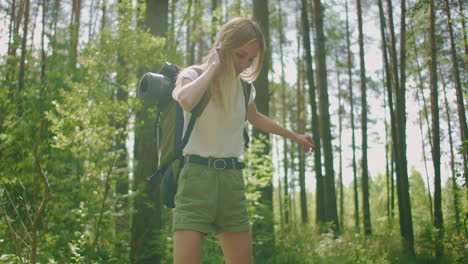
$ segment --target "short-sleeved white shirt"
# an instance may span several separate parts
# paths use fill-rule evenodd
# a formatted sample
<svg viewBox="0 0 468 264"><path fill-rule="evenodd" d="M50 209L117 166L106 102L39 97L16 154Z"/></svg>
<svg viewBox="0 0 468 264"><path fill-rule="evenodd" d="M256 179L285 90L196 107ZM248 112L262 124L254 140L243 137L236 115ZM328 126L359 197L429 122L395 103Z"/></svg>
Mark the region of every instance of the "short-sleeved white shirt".
<svg viewBox="0 0 468 264"><path fill-rule="evenodd" d="M238 79L238 89L235 95L236 99L235 111L231 113L226 113L216 104L211 99L202 113L196 120L192 133L186 146L183 151L184 155L191 154L198 155L204 157L215 157L219 158L232 157L239 157L244 153L243 132L245 121L246 108L242 85L240 79ZM193 81L198 78L198 74L196 70L190 69L183 75ZM191 115L189 112L184 111L184 135L187 128ZM252 103L256 95L255 88L252 86L248 104Z"/></svg>

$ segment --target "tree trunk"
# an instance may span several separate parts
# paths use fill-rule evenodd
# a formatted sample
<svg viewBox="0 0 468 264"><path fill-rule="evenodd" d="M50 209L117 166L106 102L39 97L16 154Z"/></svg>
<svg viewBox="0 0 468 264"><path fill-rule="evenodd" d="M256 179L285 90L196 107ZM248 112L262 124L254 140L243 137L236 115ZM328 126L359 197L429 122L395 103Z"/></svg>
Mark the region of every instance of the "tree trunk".
<svg viewBox="0 0 468 264"><path fill-rule="evenodd" d="M347 53L348 61L347 59L348 77L349 81L348 86L350 106L351 131L352 133L352 152L353 156L352 161L353 176L353 180L354 212L355 228L355 232L359 234L360 232L359 202L357 173L356 156L355 128L354 119L354 104L352 72L352 57L350 41L349 23L348 12L348 4L347 0L346 0L345 4L346 12L346 33L347 49Z"/></svg>
<svg viewBox="0 0 468 264"><path fill-rule="evenodd" d="M82 0L73 0L72 3L72 13L70 29L70 35L71 33L70 42L71 40L70 47L70 66L73 71L76 67L77 58L78 50L79 35L80 27L80 23L82 4Z"/></svg>
<svg viewBox="0 0 468 264"><path fill-rule="evenodd" d="M211 12L212 16L211 25L211 43L214 44L216 37L217 32L218 20L220 16L220 13L218 9L222 8L219 5L219 0L211 0Z"/></svg>
<svg viewBox="0 0 468 264"><path fill-rule="evenodd" d="M271 53L269 44L270 39L269 30L269 17L268 0L253 0L253 18L260 26L264 35L265 43L265 53L261 71L254 83L256 90L256 103L259 112L269 117L270 110L269 108L270 103L268 82L268 78ZM260 242L256 249L256 259L266 260L273 256L275 242L274 231L274 227L272 219L265 219L262 221L257 221L253 227L254 241ZM269 183L260 190L260 197L259 202L265 206L265 214L273 215L273 194L272 179L270 179ZM259 139L261 134L266 140L263 155L269 155L271 147L269 134L254 128L253 131L253 137ZM259 241L259 234L264 233L271 235L264 241Z"/></svg>
<svg viewBox="0 0 468 264"><path fill-rule="evenodd" d="M340 226L344 229L344 203L343 180L343 158L342 151L343 147L342 134L342 125L343 121L344 107L342 101L342 93L340 75L339 65L338 58L338 54L336 54L335 61L337 77L338 97L338 115L339 121L338 128L339 148L338 146L339 164L339 178L338 176L339 182L338 184L339 188L339 222Z"/></svg>
<svg viewBox="0 0 468 264"><path fill-rule="evenodd" d="M11 8L10 19L10 28L9 32L10 36L7 54L8 54L7 59L7 64L9 68L6 73L5 79L7 83L11 83L11 78L16 75L17 71L16 66L17 64L16 59L16 55L19 44L18 41L20 39L19 34L19 30L25 7L25 0L20 0L18 7L18 9L16 5L16 0L13 0ZM16 91L13 90L18 87L12 85L11 91L11 97L16 97Z"/></svg>
<svg viewBox="0 0 468 264"><path fill-rule="evenodd" d="M406 116L405 93L405 87L400 87L397 56L396 53L396 39L394 31L393 17L392 0L387 0L387 7L389 15L390 39L391 48L390 48L392 71L392 81L395 92L395 109L396 107L395 117L396 135L396 141L394 141L394 147L396 166L398 202L400 218L400 230L402 237L403 247L409 254L414 255L414 239L412 223L411 204L410 205L409 189L407 169L406 146Z"/></svg>
<svg viewBox="0 0 468 264"><path fill-rule="evenodd" d="M193 28L192 24L194 23L192 17L193 1L196 1L194 0L189 0L188 7L186 23L186 51L186 63L188 66L194 64L194 57L192 52L193 32Z"/></svg>
<svg viewBox="0 0 468 264"><path fill-rule="evenodd" d="M395 124L395 114L393 100L393 96L391 74L388 59L388 51L386 33L385 15L384 14L382 0L378 0L380 23L380 27L382 43L382 50L384 66L386 89L387 94L390 117L391 129L391 141L393 146L396 141L396 127L392 124ZM393 213L394 209L394 195L393 171L393 166L395 162L395 152L392 147L390 149L391 154L390 159L390 182L390 213L389 215L390 219L390 223L392 226L394 217Z"/></svg>
<svg viewBox="0 0 468 264"><path fill-rule="evenodd" d="M279 19L278 27L279 37L280 53L281 75L281 88L282 120L282 124L287 128L287 123L286 119L287 115L286 90L287 90L285 76L284 49L284 43L285 41L284 36L282 19L283 15L281 8L281 1L278 1L278 5L279 13L278 11ZM284 217L283 217L285 225L289 225L290 221L291 201L290 203L289 192L288 170L289 168L288 157L287 157L289 149L288 148L288 143L286 138L282 138L283 144L283 169L284 177L283 181L284 203Z"/></svg>
<svg viewBox="0 0 468 264"><path fill-rule="evenodd" d="M320 0L314 0L314 17L316 32L315 50L317 51L315 59L317 74L317 85L319 93L319 104L321 123L321 132L324 152L325 174L324 180L325 198L325 221L333 224L332 229L338 234L340 229L338 221L336 199L333 161L333 151L331 133L331 127L329 109L328 86L327 81L326 56L326 49L325 51L326 42L324 34L323 19L323 8Z"/></svg>
<svg viewBox="0 0 468 264"><path fill-rule="evenodd" d="M357 0L357 9L359 36L360 64L361 102L361 116L362 138L362 160L361 158L362 180L363 203L364 229L365 235L369 236L372 234L370 213L369 194L369 178L368 171L367 150L368 146L367 139L367 102L366 79L366 71L364 57L364 48L362 23L362 19L361 0Z"/></svg>
<svg viewBox="0 0 468 264"><path fill-rule="evenodd" d="M309 86L308 93L309 91L309 100L311 108L312 118L312 134L316 149L314 152L314 168L316 180L316 222L319 224L324 224L326 220L325 213L324 179L322 173L321 150L321 140L319 132L319 121L317 111L316 87L314 77L313 64L311 48L310 34L309 23L307 13L307 0L301 0L301 4L303 8L301 8L301 14L303 30L303 38L306 60L306 66L307 78Z"/></svg>
<svg viewBox="0 0 468 264"><path fill-rule="evenodd" d="M419 92L420 91L416 90L416 100L418 104L419 112L419 125L421 137L422 151L426 177L427 185L429 208L431 220L432 223L434 220L433 207L431 191L430 187L430 183L427 165L427 161L425 144L424 139L423 126L422 122L423 116L422 110L420 104Z"/></svg>
<svg viewBox="0 0 468 264"><path fill-rule="evenodd" d="M25 87L26 77L26 65L27 45L27 41L29 21L30 5L30 0L25 0L25 11L23 28L22 47L21 57L20 62L19 81L17 93L17 115L22 117L23 113L23 97L22 92Z"/></svg>
<svg viewBox="0 0 468 264"><path fill-rule="evenodd" d="M197 1L196 0L194 14L195 12L194 25L194 32L196 32L194 42L193 40L192 49L193 54L195 54L195 46L197 43L198 47L197 53L194 59L195 63L197 64L201 64L202 62L203 56L205 55L204 46L204 41L202 36L201 35L202 30L200 29L202 24L203 10L201 1Z"/></svg>
<svg viewBox="0 0 468 264"><path fill-rule="evenodd" d="M448 0L444 0L445 4L445 10L447 17L447 22L449 31L450 43L451 54L451 58L453 73L453 79L454 79L457 98L458 111L462 143L468 140L468 131L466 119L466 114L464 105L466 102L464 101L460 76L459 70L457 62L457 56L454 37L450 10ZM463 155L463 162L465 182L466 186L468 186L468 153L465 152ZM465 41L465 49L467 44Z"/></svg>
<svg viewBox="0 0 468 264"><path fill-rule="evenodd" d="M432 197L430 185L430 179L428 170L427 166L427 162L423 132L423 126L422 122L423 118L426 120L427 130L428 140L429 138L430 149L433 149L432 139L429 120L428 116L427 111L426 101L424 93L424 86L421 74L422 70L419 64L419 59L416 43L416 38L413 43L413 46L415 57L414 61L416 62L417 72L419 82L416 89L416 100L418 104L418 107L420 111L420 129L422 145L423 158L425 167L428 196L429 205L430 207L429 209L432 223L434 221L433 206ZM421 108L419 94L420 89L424 108ZM415 35L414 30L414 26L411 27L413 37Z"/></svg>
<svg viewBox="0 0 468 264"><path fill-rule="evenodd" d="M437 75L437 52L435 40L435 11L434 0L430 0L429 10L430 14L429 20L430 24L429 32L430 38L430 75L431 97L432 134L433 138L433 145L432 154L434 169L434 217L434 226L436 229L436 257L443 257L443 226L442 203L440 161L440 139L439 116L438 94Z"/></svg>
<svg viewBox="0 0 468 264"><path fill-rule="evenodd" d="M390 208L391 203L390 182L391 182L390 178L391 176L390 171L389 164L392 160L391 156L389 157L390 152L389 143L389 133L387 118L386 114L384 115L385 133L385 172L387 201L386 205L388 226L389 230L393 230L393 224L391 206ZM383 71L383 75L386 76L382 78L383 82L384 92L383 91L384 102L384 106L388 105L387 104L387 97L385 93L386 82L384 81L387 74L384 69ZM386 52L384 49L382 53ZM385 58L384 60L384 66L385 64ZM385 56L387 55L382 55Z"/></svg>
<svg viewBox="0 0 468 264"><path fill-rule="evenodd" d="M447 97L446 90L446 85L444 81L443 75L441 74L441 78L443 86L444 97L446 117L447 118L448 132L450 148L450 159L451 177L452 185L453 203L454 207L455 225L455 230L459 235L461 231L460 216L459 192L458 185L456 181L456 174L454 160L455 162L455 157L453 144L452 131L451 123L450 108Z"/></svg>
<svg viewBox="0 0 468 264"><path fill-rule="evenodd" d="M44 171L42 165L42 156L40 152L40 147L42 140L42 134L45 128L45 119L43 116L39 122L39 126L36 133L36 138L34 144L34 161L39 177L44 185L44 195L39 207L34 214L34 218L31 229L31 246L30 263L33 264L37 263L39 243L39 225L43 218L46 207L52 195L47 175ZM45 77L46 60L44 42L46 20L45 17L47 9L47 1L43 0L42 3L42 22L41 45L41 52L42 56L41 61L41 90L39 94L39 102L43 102L44 96L46 89L44 75ZM42 113L44 104L41 104L40 108Z"/></svg>
<svg viewBox="0 0 468 264"><path fill-rule="evenodd" d="M102 18L101 21L101 35L104 29L107 25L107 0L103 0L102 4L101 5Z"/></svg>
<svg viewBox="0 0 468 264"><path fill-rule="evenodd" d="M464 11L463 7L462 0L458 0L458 4L461 18L462 28L462 32L464 47L465 56L464 59L465 65L465 69L467 72L468 74L468 43L467 36L468 32L465 25L465 18Z"/></svg>
<svg viewBox="0 0 468 264"><path fill-rule="evenodd" d="M304 65L303 60L299 59L300 62L298 66L298 79L297 94L296 98L297 102L297 125L298 133L302 134L305 133L305 119L304 102L303 89L305 81L304 80ZM302 144L296 144L297 146L299 158L299 178L300 196L300 200L301 216L302 224L308 223L309 216L308 215L306 191L305 180L305 155L302 151Z"/></svg>
<svg viewBox="0 0 468 264"><path fill-rule="evenodd" d="M153 139L154 131L154 123L156 116L154 107L143 100L143 105L140 111L136 115L135 122L136 126L135 137L135 147L134 151L136 164L135 169L134 183L135 197L133 202L135 211L132 217L130 259L132 264L160 263L165 251L165 243L153 243L161 239L161 209L162 205L160 200L159 181L153 187L148 184L146 178L150 176L158 167L158 158L157 149ZM160 36L164 36L167 31L168 10L168 0L148 0L146 3L145 24L153 35Z"/></svg>

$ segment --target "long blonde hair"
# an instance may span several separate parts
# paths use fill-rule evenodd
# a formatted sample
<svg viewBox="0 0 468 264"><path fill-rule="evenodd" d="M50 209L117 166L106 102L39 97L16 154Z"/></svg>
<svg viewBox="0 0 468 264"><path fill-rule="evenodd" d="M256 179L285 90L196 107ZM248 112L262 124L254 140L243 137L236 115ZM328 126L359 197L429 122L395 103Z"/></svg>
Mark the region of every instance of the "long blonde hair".
<svg viewBox="0 0 468 264"><path fill-rule="evenodd" d="M234 108L236 88L238 90L238 82L232 57L234 50L254 41L258 41L259 45L259 52L250 67L240 74L240 78L246 81L251 81L255 80L261 70L265 48L265 43L263 34L258 24L254 21L247 18L238 17L230 20L222 26L215 42L208 54L204 58L202 64L192 66L184 70L179 76L183 76L185 71L195 67L203 71L208 68L208 58L219 49L219 53L222 61L222 70L212 81L210 85L209 91L214 102L220 105L225 112L232 112Z"/></svg>

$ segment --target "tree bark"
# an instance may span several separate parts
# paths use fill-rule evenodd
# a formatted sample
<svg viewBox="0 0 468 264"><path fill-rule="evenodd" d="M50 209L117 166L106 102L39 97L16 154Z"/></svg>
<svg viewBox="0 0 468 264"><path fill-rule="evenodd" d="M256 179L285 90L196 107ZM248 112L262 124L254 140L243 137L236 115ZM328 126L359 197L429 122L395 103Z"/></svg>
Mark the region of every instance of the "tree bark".
<svg viewBox="0 0 468 264"><path fill-rule="evenodd" d="M315 61L317 72L317 85L319 93L319 104L321 123L321 131L324 154L325 175L324 179L325 199L325 222L332 222L332 229L337 233L341 232L338 222L334 175L333 160L333 151L331 133L331 127L329 109L329 103L327 77L326 60L326 42L324 33L323 18L323 8L320 0L314 0L314 19L316 31L315 50L317 51Z"/></svg>
<svg viewBox="0 0 468 264"><path fill-rule="evenodd" d="M396 39L394 31L393 17L392 0L387 0L387 7L389 15L390 39L391 48L390 48L392 71L392 81L395 92L395 121L394 125L396 126L396 141L393 142L395 155L397 180L397 189L400 220L400 230L402 237L403 247L410 255L414 255L414 239L412 221L411 207L409 193L409 188L407 168L406 147L406 116L405 93L405 87L400 87L396 46Z"/></svg>
<svg viewBox="0 0 468 264"><path fill-rule="evenodd" d="M427 184L428 197L429 205L429 209L431 220L432 223L434 220L433 207L431 191L430 187L430 183L427 165L427 161L425 145L424 138L423 128L422 119L424 118L422 113L423 109L421 109L420 103L419 92L420 91L416 90L416 100L418 104L419 112L419 125L421 137L422 151L423 158L425 169L426 178Z"/></svg>
<svg viewBox="0 0 468 264"><path fill-rule="evenodd" d="M301 219L303 224L308 223L309 216L308 215L308 211L306 191L305 180L305 155L302 151L302 145L296 143L299 157L299 177L300 197ZM303 60L299 60L300 62L298 66L298 81L296 101L297 101L297 125L298 133L302 134L305 133L305 118L304 103L303 88L305 84L304 77L304 65Z"/></svg>
<svg viewBox="0 0 468 264"><path fill-rule="evenodd" d="M391 141L392 145L395 145L396 139L396 133L395 120L395 115L393 99L392 82L391 77L391 73L388 60L388 51L386 33L385 14L384 16L382 0L378 0L379 11L380 21L380 27L382 43L382 51L384 63L384 68L386 84L386 89L388 101L389 110L391 127ZM395 162L395 152L392 147L389 151L391 151L390 162L391 168L389 177L391 181L390 196L390 223L392 226L394 217L393 213L394 209L394 197L393 166Z"/></svg>
<svg viewBox="0 0 468 264"><path fill-rule="evenodd" d="M433 143L432 156L434 168L434 226L436 229L436 257L443 257L443 225L442 202L440 166L440 139L439 116L437 70L437 52L435 40L435 9L434 0L430 0L429 9L430 16L429 19L430 26L429 30L430 42L430 75L431 97L431 106L432 128Z"/></svg>
<svg viewBox="0 0 468 264"><path fill-rule="evenodd" d="M22 47L20 63L19 80L17 92L17 115L22 117L23 113L23 97L22 92L25 87L26 77L26 65L27 45L27 41L29 21L30 5L30 0L25 0L25 12L23 28Z"/></svg>
<svg viewBox="0 0 468 264"><path fill-rule="evenodd" d="M347 59L348 77L349 82L348 85L350 108L351 131L352 135L352 154L353 156L352 161L353 177L353 181L354 213L355 231L358 235L360 232L359 195L358 191L358 187L356 155L355 127L354 120L354 104L352 72L352 66L353 62L352 57L350 39L349 25L348 10L348 1L346 0L345 4L346 12L346 35L347 49L347 53L348 61Z"/></svg>
<svg viewBox="0 0 468 264"><path fill-rule="evenodd" d="M186 51L186 64L189 65L193 65L194 63L194 57L192 48L193 40L193 25L194 23L192 17L192 13L193 5L195 0L189 0L188 7L187 17L186 22Z"/></svg>
<svg viewBox="0 0 468 264"><path fill-rule="evenodd" d="M263 33L265 41L265 53L261 71L254 83L256 90L256 103L259 112L267 116L270 114L270 94L268 82L269 82L268 77L270 65L271 50L269 45L270 41L269 26L269 15L268 0L253 0L253 18L259 25ZM260 243L256 250L256 258L266 260L273 256L275 242L274 231L274 227L272 219L266 219L263 221L258 221L253 225L254 240ZM265 214L269 214L273 215L273 190L272 179L270 179L269 183L260 190L261 195L259 202L265 205ZM271 146L269 134L254 128L252 133L254 138L260 138L260 135L266 139L263 155L268 155L271 151ZM258 241L264 239L259 239L261 233L271 234L265 241Z"/></svg>
<svg viewBox="0 0 468 264"><path fill-rule="evenodd" d="M286 90L287 90L285 77L284 48L284 41L283 22L282 24L283 17L283 13L281 7L281 2L282 1L278 0L278 5L279 13L278 11L279 19L278 27L279 37L280 53L281 75L281 88L282 120L282 124L287 128L287 123L286 119L287 115ZM287 139L283 137L283 171L284 175L283 181L284 203L284 217L283 217L285 225L289 225L290 221L291 202L289 196L289 188L288 171L289 167L288 156L288 151L289 151Z"/></svg>
<svg viewBox="0 0 468 264"><path fill-rule="evenodd" d="M443 86L444 98L446 116L447 120L448 132L450 148L450 159L451 177L452 187L453 201L455 221L455 230L459 235L461 231L460 212L459 193L459 188L456 179L456 174L454 161L455 161L454 147L452 135L451 119L450 112L450 108L447 97L446 90L446 85L444 81L443 75L441 74L441 78Z"/></svg>
<svg viewBox="0 0 468 264"><path fill-rule="evenodd" d="M334 54L336 55L335 60L337 78L338 96L338 120L339 118L338 131L339 145L338 149L339 161L339 174L338 178L339 184L338 182L339 190L339 222L340 226L344 229L344 202L343 179L343 158L342 151L343 147L342 134L343 129L342 126L343 121L344 107L342 101L342 95L343 93L341 87L340 73L340 69L338 59L338 54Z"/></svg>
<svg viewBox="0 0 468 264"><path fill-rule="evenodd" d="M367 150L368 146L367 137L367 102L366 79L366 72L364 56L364 47L362 23L362 19L361 0L357 0L357 9L359 36L360 64L361 102L361 108L362 150L361 148L362 154L361 164L362 174L362 183L363 201L364 231L367 236L372 234L370 211L369 196L369 178L368 171Z"/></svg>
<svg viewBox="0 0 468 264"><path fill-rule="evenodd" d="M30 263L33 264L37 263L39 242L39 225L44 216L45 210L52 194L48 178L42 167L42 157L40 151L40 147L42 140L42 134L45 128L45 119L43 116L39 122L39 126L37 130L33 153L34 155L34 161L36 168L38 174L44 187L44 194L40 205L34 215L33 223L31 229L31 246ZM41 85L41 90L39 94L39 102L43 102L44 94L46 90L45 82L46 58L44 43L45 29L46 22L47 0L42 0L42 22L41 45L41 73L40 77ZM43 103L39 108L43 111Z"/></svg>
<svg viewBox="0 0 468 264"><path fill-rule="evenodd" d="M314 152L314 169L316 180L316 220L317 224L322 224L326 223L325 210L324 179L322 173L321 150L321 141L319 129L319 120L317 112L316 86L315 85L311 47L309 23L307 13L307 0L301 0L301 4L303 8L301 8L301 15L303 30L303 38L306 60L306 66L307 78L309 86L308 92L309 94L309 101L311 108L312 118L311 116L312 128L312 135L317 149Z"/></svg>
<svg viewBox="0 0 468 264"><path fill-rule="evenodd" d="M468 131L466 119L466 114L464 104L466 103L464 100L464 95L462 91L462 87L459 70L457 62L457 52L456 52L454 36L450 9L448 0L444 0L445 4L445 10L447 17L447 21L449 33L451 56L453 75L452 75L454 80L457 98L457 102L459 119L462 144L468 139ZM468 186L468 152L463 154L463 162L465 182L466 186ZM465 49L467 44L465 38Z"/></svg>
<svg viewBox="0 0 468 264"><path fill-rule="evenodd" d="M427 111L426 101L424 93L424 86L421 74L422 70L419 64L419 57L416 45L416 38L413 43L413 48L415 56L414 60L416 63L418 80L419 82L416 89L416 100L418 104L418 107L420 111L420 125L419 123L420 128L421 138L422 143L423 157L425 169L429 206L430 206L429 210L430 212L431 222L435 221L434 220L433 205L431 190L430 185L430 179L428 170L427 165L427 161L425 148L425 144L423 134L423 126L422 121L424 117L427 127L427 133L431 150L433 147L431 132L431 128L428 116ZM423 104L423 108L421 108L419 94L419 89L421 92L421 96ZM414 26L411 27L413 36L415 36L414 30Z"/></svg>
<svg viewBox="0 0 468 264"><path fill-rule="evenodd" d="M18 7L17 9L16 4L16 0L13 0L11 8L10 19L10 35L8 48L7 55L8 53L7 60L7 65L9 66L9 70L7 70L5 78L6 83L11 83L11 78L16 75L17 71L16 66L17 65L16 58L17 50L19 45L18 40L20 39L19 34L19 30L21 23L25 7L25 0L20 0ZM16 91L13 90L18 87L12 86L11 91L11 97L16 97Z"/></svg>
<svg viewBox="0 0 468 264"><path fill-rule="evenodd" d="M219 4L219 0L211 0L211 12L212 16L211 25L211 43L213 44L215 41L217 30L219 16L218 9Z"/></svg>
<svg viewBox="0 0 468 264"><path fill-rule="evenodd" d="M72 3L72 13L70 29L70 67L73 71L76 67L78 50L79 36L80 27L80 23L82 4L82 0L73 0Z"/></svg>
<svg viewBox="0 0 468 264"><path fill-rule="evenodd" d="M462 28L462 32L464 47L465 57L464 58L465 65L465 69L467 72L468 74L468 43L467 36L468 32L465 25L465 18L464 11L463 7L462 0L458 0L458 4L461 18Z"/></svg>

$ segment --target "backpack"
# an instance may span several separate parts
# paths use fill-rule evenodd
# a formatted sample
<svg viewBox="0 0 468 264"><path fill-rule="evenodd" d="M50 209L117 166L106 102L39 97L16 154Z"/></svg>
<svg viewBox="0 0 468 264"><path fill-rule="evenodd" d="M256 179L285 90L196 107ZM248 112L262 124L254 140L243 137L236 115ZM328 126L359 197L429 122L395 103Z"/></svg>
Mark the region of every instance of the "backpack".
<svg viewBox="0 0 468 264"><path fill-rule="evenodd" d="M138 90L141 97L149 100L157 106L157 115L155 125L159 161L157 170L147 179L150 183L154 184L161 178L160 191L162 203L169 208L175 208L174 198L177 191L177 184L180 172L183 167L183 150L188 142L196 120L202 113L210 99L211 95L208 91L203 95L201 101L191 110L191 116L184 136L182 135L184 126L183 108L172 98L172 92L175 87L175 82L180 68L170 63L166 62L158 73L149 72L144 74L140 81ZM245 105L248 105L251 88L251 84L241 80L245 99ZM249 141L249 137L245 129L243 133L246 148ZM200 76L203 72L198 68L194 68ZM247 117L247 108L246 113L245 120Z"/></svg>

